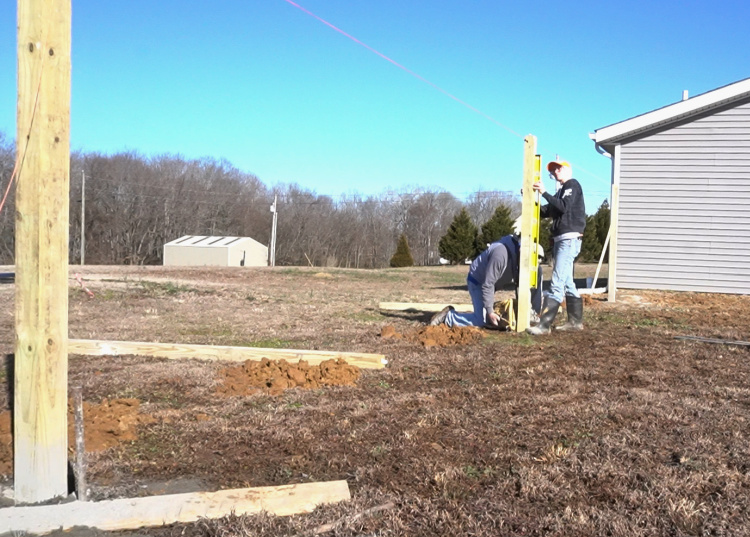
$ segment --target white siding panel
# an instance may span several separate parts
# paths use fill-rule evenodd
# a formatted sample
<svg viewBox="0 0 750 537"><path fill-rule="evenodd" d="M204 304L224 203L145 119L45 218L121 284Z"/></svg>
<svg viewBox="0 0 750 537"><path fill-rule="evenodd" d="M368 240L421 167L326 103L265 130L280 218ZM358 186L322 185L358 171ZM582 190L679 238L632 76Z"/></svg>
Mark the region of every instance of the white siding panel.
<svg viewBox="0 0 750 537"><path fill-rule="evenodd" d="M622 144L621 151L620 195L617 265L617 285L621 288L659 289L750 294L750 102Z"/></svg>

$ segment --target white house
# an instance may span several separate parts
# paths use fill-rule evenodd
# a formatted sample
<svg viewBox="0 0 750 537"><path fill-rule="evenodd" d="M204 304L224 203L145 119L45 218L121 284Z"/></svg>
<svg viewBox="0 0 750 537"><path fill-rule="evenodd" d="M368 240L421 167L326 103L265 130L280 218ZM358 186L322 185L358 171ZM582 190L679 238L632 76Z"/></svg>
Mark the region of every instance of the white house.
<svg viewBox="0 0 750 537"><path fill-rule="evenodd" d="M674 290L750 294L750 78L689 98L685 94L681 101L597 130L591 136L598 151L612 159L611 228L609 266L609 298L614 301L617 288Z"/></svg>

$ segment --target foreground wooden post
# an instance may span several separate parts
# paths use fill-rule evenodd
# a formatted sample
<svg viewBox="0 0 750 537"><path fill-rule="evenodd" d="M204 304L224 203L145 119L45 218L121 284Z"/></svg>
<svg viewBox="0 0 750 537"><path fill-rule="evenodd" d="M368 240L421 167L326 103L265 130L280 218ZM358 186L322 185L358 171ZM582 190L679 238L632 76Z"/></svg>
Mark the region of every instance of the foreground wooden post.
<svg viewBox="0 0 750 537"><path fill-rule="evenodd" d="M536 136L528 135L524 140L524 159L521 227L521 244L519 264L517 319L516 330L521 333L530 326L530 312L532 264L532 255L537 255L532 246L534 225L538 225L536 221L536 204L535 195L532 186L537 179L536 167L537 159L536 155L537 141Z"/></svg>
<svg viewBox="0 0 750 537"><path fill-rule="evenodd" d="M18 0L18 91L17 138L18 180L16 198L16 271L14 423L14 490L16 503L36 503L67 495L67 318L69 157L71 0Z"/></svg>

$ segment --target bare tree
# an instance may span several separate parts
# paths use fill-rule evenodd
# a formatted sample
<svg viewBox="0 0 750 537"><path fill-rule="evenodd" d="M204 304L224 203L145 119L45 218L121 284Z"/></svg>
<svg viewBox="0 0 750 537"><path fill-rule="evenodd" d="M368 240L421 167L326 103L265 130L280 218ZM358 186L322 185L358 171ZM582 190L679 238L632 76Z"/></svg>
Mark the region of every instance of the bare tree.
<svg viewBox="0 0 750 537"><path fill-rule="evenodd" d="M8 189L15 162L15 145L0 131L0 199L3 199L7 190L8 196L0 214L0 263L5 264L12 264L14 259L15 231L15 188Z"/></svg>

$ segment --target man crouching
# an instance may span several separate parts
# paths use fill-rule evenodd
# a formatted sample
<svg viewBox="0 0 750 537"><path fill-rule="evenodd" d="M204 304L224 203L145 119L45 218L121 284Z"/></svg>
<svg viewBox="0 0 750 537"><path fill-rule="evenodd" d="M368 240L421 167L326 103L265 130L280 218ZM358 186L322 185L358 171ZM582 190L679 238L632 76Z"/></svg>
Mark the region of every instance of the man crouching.
<svg viewBox="0 0 750 537"><path fill-rule="evenodd" d="M494 311L494 295L496 291L517 289L519 269L520 243L517 236L507 235L492 243L472 262L467 278L467 284L473 307L473 313L458 313L452 306L448 306L432 317L429 324L434 326L444 323L450 327L457 326L471 326L497 328L501 319ZM541 308L541 270L538 270L538 287L532 291L532 308L537 315Z"/></svg>

